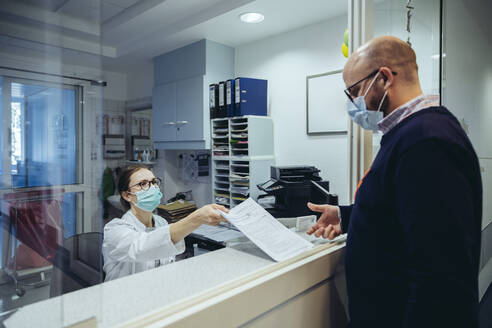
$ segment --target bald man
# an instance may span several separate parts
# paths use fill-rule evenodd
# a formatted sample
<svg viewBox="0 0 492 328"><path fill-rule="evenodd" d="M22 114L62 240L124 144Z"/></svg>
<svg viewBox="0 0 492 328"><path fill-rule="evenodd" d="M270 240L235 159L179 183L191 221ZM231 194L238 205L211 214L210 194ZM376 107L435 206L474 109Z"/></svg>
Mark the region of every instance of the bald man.
<svg viewBox="0 0 492 328"><path fill-rule="evenodd" d="M382 131L381 147L371 167L359 184L353 206L307 205L323 215L307 233L331 239L347 231L345 263L351 327L478 327L478 278L482 205L482 184L477 157L471 144L456 118L444 107L439 106L439 97L422 95L415 53L406 43L394 37L387 36L374 39L357 50L346 63L343 74L348 98L348 115L365 129Z"/></svg>

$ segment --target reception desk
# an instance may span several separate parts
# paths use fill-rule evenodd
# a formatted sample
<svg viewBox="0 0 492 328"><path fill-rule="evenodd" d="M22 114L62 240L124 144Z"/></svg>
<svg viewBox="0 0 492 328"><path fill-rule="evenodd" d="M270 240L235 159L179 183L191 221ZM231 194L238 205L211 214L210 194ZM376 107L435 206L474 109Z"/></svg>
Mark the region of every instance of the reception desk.
<svg viewBox="0 0 492 328"><path fill-rule="evenodd" d="M344 242L330 243L316 240L314 248L286 261L275 263L252 243L242 243L154 269L67 294L21 308L3 323L8 327L68 327L160 327L164 326L177 327L270 327L274 326L289 327L344 327L347 321L346 312L346 294L343 268Z"/></svg>

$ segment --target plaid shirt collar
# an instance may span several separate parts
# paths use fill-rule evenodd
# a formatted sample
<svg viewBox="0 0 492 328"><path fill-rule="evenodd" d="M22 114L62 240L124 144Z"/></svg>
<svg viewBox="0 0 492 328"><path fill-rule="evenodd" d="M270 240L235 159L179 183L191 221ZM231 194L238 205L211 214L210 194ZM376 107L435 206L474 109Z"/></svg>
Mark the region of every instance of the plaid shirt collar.
<svg viewBox="0 0 492 328"><path fill-rule="evenodd" d="M378 129L384 134L388 132L399 123L406 118L411 115L421 110L426 108L435 106L439 106L439 95L420 95L397 108L382 120L378 124Z"/></svg>

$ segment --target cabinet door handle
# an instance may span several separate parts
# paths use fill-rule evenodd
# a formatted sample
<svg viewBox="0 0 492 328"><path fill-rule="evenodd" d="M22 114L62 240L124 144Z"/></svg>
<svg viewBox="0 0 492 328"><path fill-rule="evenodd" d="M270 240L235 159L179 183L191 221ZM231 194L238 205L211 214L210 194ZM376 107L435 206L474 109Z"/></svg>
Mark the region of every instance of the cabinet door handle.
<svg viewBox="0 0 492 328"><path fill-rule="evenodd" d="M188 124L188 121L177 121L176 124L180 124L185 125L183 124Z"/></svg>
<svg viewBox="0 0 492 328"><path fill-rule="evenodd" d="M160 125L164 126L172 126L176 125L176 122L165 122Z"/></svg>

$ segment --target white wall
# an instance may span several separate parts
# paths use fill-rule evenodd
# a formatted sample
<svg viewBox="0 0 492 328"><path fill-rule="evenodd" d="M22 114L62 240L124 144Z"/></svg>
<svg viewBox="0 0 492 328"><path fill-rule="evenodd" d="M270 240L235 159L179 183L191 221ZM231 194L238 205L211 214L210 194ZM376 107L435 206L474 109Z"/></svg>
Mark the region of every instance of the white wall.
<svg viewBox="0 0 492 328"><path fill-rule="evenodd" d="M199 207L212 203L212 189L210 176L201 178L200 181L188 181L183 179L179 156L181 153L193 153L193 151L187 151L171 150L163 151L159 150L159 156L158 163L153 169L155 175L163 179L163 201L166 201L177 194L176 193L192 190L193 199ZM202 153L205 151L200 151L198 152Z"/></svg>
<svg viewBox="0 0 492 328"><path fill-rule="evenodd" d="M343 36L347 23L347 16L341 16L328 21L305 27L276 36L237 47L236 52L236 76L268 79L268 110L274 124L274 142L276 161L276 165L313 165L320 169L322 177L330 181L330 191L339 194L341 204L348 203L348 170L347 135L327 136L307 136L306 131L306 76L342 69L346 61L340 51L343 40Z"/></svg>
<svg viewBox="0 0 492 328"><path fill-rule="evenodd" d="M152 92L154 77L153 62L150 60L127 68L125 72L127 81L126 90L126 100L132 100L152 96Z"/></svg>
<svg viewBox="0 0 492 328"><path fill-rule="evenodd" d="M480 160L482 170L484 193L484 206L483 227L492 222L492 131L490 127L492 123L492 61L491 57L492 51L492 46L483 32L478 26L474 18L460 0L447 3L445 14L445 49L446 57L444 61L443 102L459 119L463 119L468 127L468 133ZM461 20L460 24L454 23Z"/></svg>
<svg viewBox="0 0 492 328"><path fill-rule="evenodd" d="M106 99L125 101L127 98L127 75L123 73L112 72L108 71L101 71L101 79L107 82L107 86L103 88L103 98Z"/></svg>

